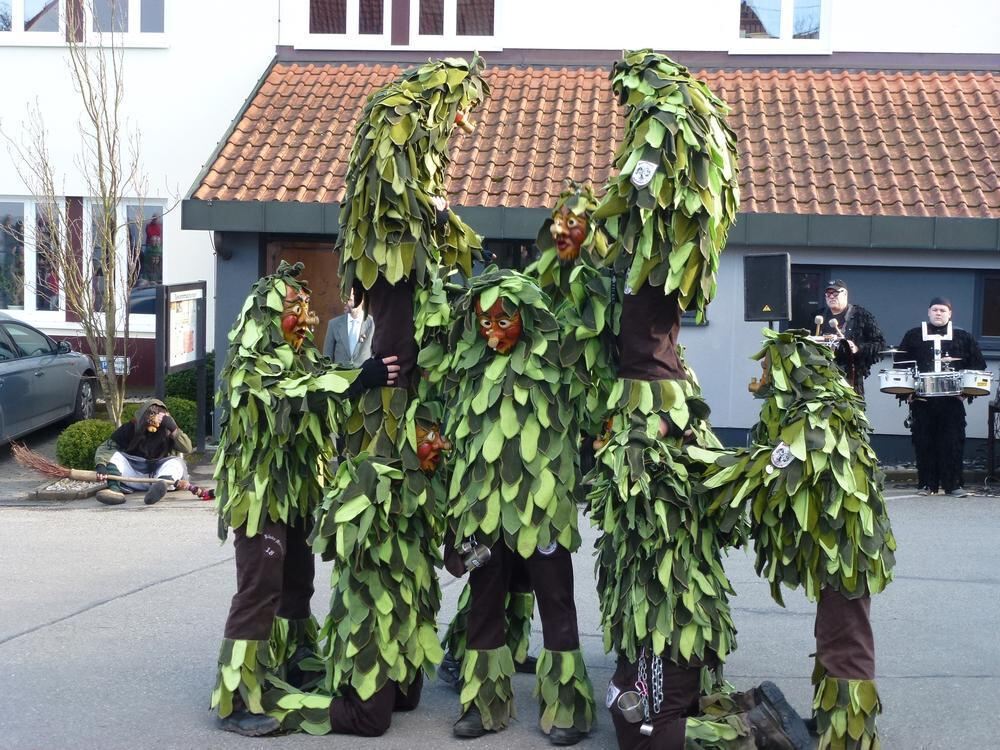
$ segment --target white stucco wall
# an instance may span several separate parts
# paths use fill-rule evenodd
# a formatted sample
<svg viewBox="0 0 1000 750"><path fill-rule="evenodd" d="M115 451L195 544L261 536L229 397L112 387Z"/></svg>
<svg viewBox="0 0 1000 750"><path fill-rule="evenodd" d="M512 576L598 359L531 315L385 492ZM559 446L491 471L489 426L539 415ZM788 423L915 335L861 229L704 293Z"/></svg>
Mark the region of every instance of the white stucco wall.
<svg viewBox="0 0 1000 750"><path fill-rule="evenodd" d="M821 41L799 40L788 44L775 40L739 40L739 0L701 0L692 3L679 0L533 0L496 0L496 39L471 42L453 36L438 42L438 49L467 49L472 45L484 53L494 49L622 49L648 47L687 51L761 52L765 54L851 52L962 53L1000 53L1000 4L994 0L955 0L946 4L930 0L823 0L824 26ZM281 43L300 48L388 48L388 30L385 38L361 37L344 38L308 36L308 0L283 2ZM411 22L413 46L433 46L433 39L416 40ZM385 16L388 20L392 2L385 0ZM420 0L410 0L414 7Z"/></svg>
<svg viewBox="0 0 1000 750"><path fill-rule="evenodd" d="M124 116L141 134L141 162L148 179L147 202L174 204L183 198L273 57L277 40L277 0L241 0L239 7L240 23L234 23L231 2L167 2L163 45L156 47L131 47L125 52L124 75L125 87ZM17 139L25 121L28 103L38 102L49 136L51 156L59 171L63 195L87 197L76 163L80 155L79 100L68 73L66 46L27 46L0 42L0 70L4 71L4 95L0 100L0 128ZM214 261L210 232L181 230L180 206L164 217L163 279L166 284L206 279L209 283L209 321L213 317ZM0 195L5 199L27 198L26 189L17 174L7 149L0 147ZM74 325L53 322L51 314L24 317L54 335L74 333ZM140 321L135 333L146 336L152 330L150 321ZM209 324L209 347L213 341Z"/></svg>

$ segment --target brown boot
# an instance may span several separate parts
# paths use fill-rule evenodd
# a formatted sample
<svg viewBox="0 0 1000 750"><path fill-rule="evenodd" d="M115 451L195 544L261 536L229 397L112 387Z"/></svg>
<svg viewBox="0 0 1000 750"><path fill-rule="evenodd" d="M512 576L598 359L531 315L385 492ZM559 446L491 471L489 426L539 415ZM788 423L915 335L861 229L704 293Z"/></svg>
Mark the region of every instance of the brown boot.
<svg viewBox="0 0 1000 750"><path fill-rule="evenodd" d="M799 717L795 714L801 732L794 727L785 727L781 716L766 703L761 703L743 715L757 748L761 750L809 750L811 743L804 725Z"/></svg>

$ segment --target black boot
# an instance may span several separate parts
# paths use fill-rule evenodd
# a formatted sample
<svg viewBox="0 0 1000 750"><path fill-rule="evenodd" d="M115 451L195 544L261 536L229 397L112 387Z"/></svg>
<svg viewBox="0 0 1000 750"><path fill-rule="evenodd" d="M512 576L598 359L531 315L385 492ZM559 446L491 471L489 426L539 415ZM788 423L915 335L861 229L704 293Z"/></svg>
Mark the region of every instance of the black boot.
<svg viewBox="0 0 1000 750"><path fill-rule="evenodd" d="M567 728L553 727L548 735L550 743L557 746L569 746L574 745L586 738L588 733L572 727Z"/></svg>
<svg viewBox="0 0 1000 750"><path fill-rule="evenodd" d="M445 655L437 670L437 674L439 678L457 692L461 692L461 664L449 650Z"/></svg>
<svg viewBox="0 0 1000 750"><path fill-rule="evenodd" d="M152 505L156 503L164 497L168 489L168 483L172 486L174 480L170 477L158 477L158 479L163 479L166 481L161 481L151 484L145 495L144 500L145 505Z"/></svg>
<svg viewBox="0 0 1000 750"><path fill-rule="evenodd" d="M218 728L245 736L252 737L264 736L276 733L281 728L278 719L262 714L255 714L245 710L235 710L226 717L217 719Z"/></svg>
<svg viewBox="0 0 1000 750"><path fill-rule="evenodd" d="M755 691L759 701L757 705L743 715L758 748L766 748L770 750L808 750L813 746L804 723L774 683L765 682Z"/></svg>
<svg viewBox="0 0 1000 750"><path fill-rule="evenodd" d="M516 673L529 674L535 674L537 666L537 658L529 655L521 662L515 662L514 666Z"/></svg>
<svg viewBox="0 0 1000 750"><path fill-rule="evenodd" d="M477 708L472 707L453 725L453 733L455 737L462 738L477 738L483 736L489 732L484 726L480 712Z"/></svg>

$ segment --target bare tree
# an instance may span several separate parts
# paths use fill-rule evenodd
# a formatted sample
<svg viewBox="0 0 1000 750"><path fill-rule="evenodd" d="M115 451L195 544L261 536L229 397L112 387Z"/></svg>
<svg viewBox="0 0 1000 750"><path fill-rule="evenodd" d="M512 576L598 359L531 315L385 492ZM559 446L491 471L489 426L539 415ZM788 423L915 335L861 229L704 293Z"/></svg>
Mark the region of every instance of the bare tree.
<svg viewBox="0 0 1000 750"><path fill-rule="evenodd" d="M38 101L30 107L19 140L3 133L21 180L37 201L36 223L25 222L23 244L35 247L37 262L46 266L47 277L27 281L52 295L60 286L66 310L78 318L92 357L103 357L107 368L95 367L111 420L120 423L128 373L115 374L115 357L130 357L129 297L139 278L143 221L141 204L137 230L132 221L120 219L125 199L147 195L147 180L140 166L140 133L128 124L124 112L124 48L120 34L112 31L87 44L83 34L83 2L68 2L67 7L68 70L80 107L80 149L74 160L93 208L89 216L70 210L60 188L60 173L49 151L49 137ZM90 219L90 244L84 248L85 227Z"/></svg>

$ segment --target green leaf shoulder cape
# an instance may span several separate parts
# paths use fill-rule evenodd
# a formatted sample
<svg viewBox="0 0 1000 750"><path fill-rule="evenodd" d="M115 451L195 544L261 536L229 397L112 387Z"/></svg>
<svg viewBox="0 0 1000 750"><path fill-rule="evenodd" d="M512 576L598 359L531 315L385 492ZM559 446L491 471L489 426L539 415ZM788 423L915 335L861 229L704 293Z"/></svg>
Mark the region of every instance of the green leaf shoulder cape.
<svg viewBox="0 0 1000 750"><path fill-rule="evenodd" d="M757 573L770 580L773 599L782 604L781 585L803 589L809 600L816 601L822 588L831 587L849 599L879 592L891 581L896 545L882 492L883 477L869 439L870 427L863 410L863 401L844 380L829 350L809 340L806 331L765 332L765 346L754 358L767 361L770 381L758 423L752 430L753 448L717 455L705 485L717 493L717 502L724 513L749 513L750 530L755 541Z"/></svg>
<svg viewBox="0 0 1000 750"><path fill-rule="evenodd" d="M303 264L290 265L283 260L276 273L256 281L228 337L230 348L222 373L217 402L221 410L219 447L215 457L220 535L224 540L228 526L243 528L248 537L258 534L266 518L290 524L310 515L320 502L328 476L327 467L333 456L333 436L344 421L348 405L339 399L358 375L358 370L339 370L307 339L297 353L283 338L280 322L287 287L303 287L297 278Z"/></svg>
<svg viewBox="0 0 1000 750"><path fill-rule="evenodd" d="M559 358L559 328L536 284L520 273L492 268L470 281L468 292L456 305L445 389L452 421L449 431L454 446L448 500L450 517L459 539L475 535L479 541L490 545L500 540L526 559L537 549L558 544L573 552L580 544L574 499L576 439L566 436L573 418L565 398ZM491 352L479 332L475 307L477 299L486 310L499 298L510 314L516 309L522 316L523 334L509 354Z"/></svg>
<svg viewBox="0 0 1000 750"><path fill-rule="evenodd" d="M455 116L479 104L490 92L482 78L483 60L475 55L471 63L453 58L432 61L404 72L400 77L369 96L359 121L345 179L346 193L341 208L338 244L342 289L350 289L356 279L367 290L381 277L391 285L414 276L417 287L424 284L427 276L458 265L469 275L473 258L480 255L481 242L475 232L450 211L445 225L439 227L431 198L444 195L444 181L449 161L449 139L455 127Z"/></svg>
<svg viewBox="0 0 1000 750"><path fill-rule="evenodd" d="M615 156L616 175L610 180L596 217L603 221L612 240L608 258L626 278L626 287L635 290L645 283L663 288L665 295L677 291L681 310L694 309L700 322L715 292L719 258L738 209L738 164L735 135L726 124L727 106L684 67L649 49L628 52L612 69L613 88L627 109L626 134Z"/></svg>

